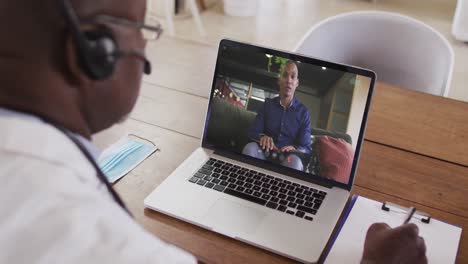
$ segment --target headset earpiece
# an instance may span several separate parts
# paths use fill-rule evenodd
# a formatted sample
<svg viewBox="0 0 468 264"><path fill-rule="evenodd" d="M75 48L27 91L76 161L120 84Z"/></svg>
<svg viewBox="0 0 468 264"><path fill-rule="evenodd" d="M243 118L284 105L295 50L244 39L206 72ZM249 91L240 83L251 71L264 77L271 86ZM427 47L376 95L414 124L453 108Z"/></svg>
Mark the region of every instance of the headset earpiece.
<svg viewBox="0 0 468 264"><path fill-rule="evenodd" d="M78 54L81 58L83 71L92 79L97 80L103 80L108 78L113 74L117 59L117 53L118 47L111 33L103 29L98 30L88 31L83 33L84 37L83 40L86 47L85 49L78 49Z"/></svg>

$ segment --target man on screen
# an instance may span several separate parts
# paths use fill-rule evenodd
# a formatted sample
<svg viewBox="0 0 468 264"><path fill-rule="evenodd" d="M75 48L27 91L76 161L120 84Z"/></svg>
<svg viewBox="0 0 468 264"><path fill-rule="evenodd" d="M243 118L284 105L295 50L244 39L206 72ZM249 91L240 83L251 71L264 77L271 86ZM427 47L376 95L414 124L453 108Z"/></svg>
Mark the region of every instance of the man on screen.
<svg viewBox="0 0 468 264"><path fill-rule="evenodd" d="M278 80L279 86L279 96L271 99L266 99L264 104L258 113L253 124L248 131L248 136L253 142L248 143L244 148L242 153L263 160L270 159L278 162L284 166L303 171L304 167L301 157L311 152L311 123L309 111L305 106L294 97L296 88L299 86L299 74L297 64L292 61L288 61L281 72Z"/></svg>

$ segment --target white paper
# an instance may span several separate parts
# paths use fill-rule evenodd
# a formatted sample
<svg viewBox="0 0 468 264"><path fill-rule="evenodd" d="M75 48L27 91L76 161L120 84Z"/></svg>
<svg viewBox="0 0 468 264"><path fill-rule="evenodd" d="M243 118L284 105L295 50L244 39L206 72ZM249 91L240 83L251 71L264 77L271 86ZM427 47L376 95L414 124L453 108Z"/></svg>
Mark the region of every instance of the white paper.
<svg viewBox="0 0 468 264"><path fill-rule="evenodd" d="M358 197L325 262L326 263L359 263L361 259L366 233L368 229L373 223L382 222L386 223L393 228L402 224L407 215L402 209L400 214L392 210L388 212L381 209L382 203L362 197ZM423 223L413 218L410 222L415 224L419 227L420 235L425 241L427 250L426 253L429 263L434 264L441 264L454 263L458 249L462 228L442 222L432 218L429 224Z"/></svg>

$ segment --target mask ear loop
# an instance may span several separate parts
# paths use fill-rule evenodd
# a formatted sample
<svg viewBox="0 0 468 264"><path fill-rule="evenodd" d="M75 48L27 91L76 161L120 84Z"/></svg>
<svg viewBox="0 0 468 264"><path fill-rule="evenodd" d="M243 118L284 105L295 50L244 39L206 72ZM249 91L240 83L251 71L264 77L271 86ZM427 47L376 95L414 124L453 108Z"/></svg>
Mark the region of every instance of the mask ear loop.
<svg viewBox="0 0 468 264"><path fill-rule="evenodd" d="M159 151L160 151L160 150L153 141L150 140L134 134L128 134L128 136L132 136L142 140L150 143L155 147L156 147L156 152Z"/></svg>

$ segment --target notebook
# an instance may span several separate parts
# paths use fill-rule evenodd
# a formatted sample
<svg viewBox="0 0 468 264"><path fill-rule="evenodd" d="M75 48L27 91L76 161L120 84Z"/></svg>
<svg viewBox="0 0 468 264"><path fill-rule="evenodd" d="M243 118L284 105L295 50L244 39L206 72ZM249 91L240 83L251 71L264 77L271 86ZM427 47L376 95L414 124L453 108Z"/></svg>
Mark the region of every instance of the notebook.
<svg viewBox="0 0 468 264"><path fill-rule="evenodd" d="M377 222L382 222L386 223L393 228L402 224L407 216L407 208L388 204L383 206L383 203L354 195L349 206L342 222L342 226L335 236L335 241L331 244L328 255L325 260L325 263L359 263L361 259L366 233L370 225ZM418 212L411 220L410 223L414 223L419 227L420 235L425 240L427 251L426 253L429 263L455 263L456 256L462 231L460 227L445 223Z"/></svg>

